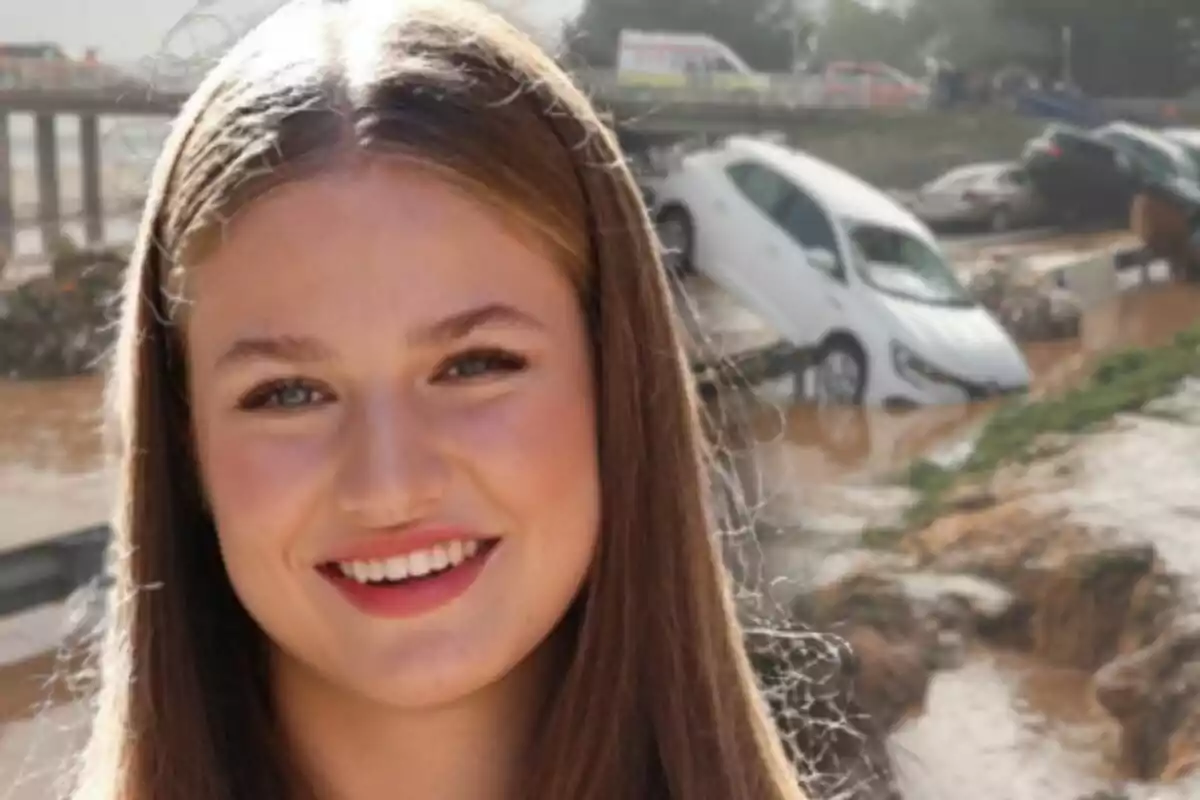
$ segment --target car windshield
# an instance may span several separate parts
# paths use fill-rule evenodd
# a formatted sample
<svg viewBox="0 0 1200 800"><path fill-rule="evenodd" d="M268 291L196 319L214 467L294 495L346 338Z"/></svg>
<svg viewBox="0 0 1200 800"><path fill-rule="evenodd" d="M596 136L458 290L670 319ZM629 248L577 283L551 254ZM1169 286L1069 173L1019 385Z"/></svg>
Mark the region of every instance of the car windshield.
<svg viewBox="0 0 1200 800"><path fill-rule="evenodd" d="M936 250L908 233L868 223L849 221L847 226L853 246L855 267L866 284L886 294L928 304L963 306L974 305L974 301Z"/></svg>

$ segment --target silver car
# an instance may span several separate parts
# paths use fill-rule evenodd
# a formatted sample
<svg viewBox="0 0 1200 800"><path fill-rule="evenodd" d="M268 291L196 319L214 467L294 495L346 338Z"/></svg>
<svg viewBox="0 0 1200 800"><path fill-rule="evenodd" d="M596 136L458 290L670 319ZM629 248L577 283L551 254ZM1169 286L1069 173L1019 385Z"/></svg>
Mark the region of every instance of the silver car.
<svg viewBox="0 0 1200 800"><path fill-rule="evenodd" d="M1019 166L1012 163L998 162L974 164L957 168L926 184L916 191L902 198L911 211L931 227L964 226L977 226L1000 232L1041 223L1045 217L1044 204Z"/></svg>

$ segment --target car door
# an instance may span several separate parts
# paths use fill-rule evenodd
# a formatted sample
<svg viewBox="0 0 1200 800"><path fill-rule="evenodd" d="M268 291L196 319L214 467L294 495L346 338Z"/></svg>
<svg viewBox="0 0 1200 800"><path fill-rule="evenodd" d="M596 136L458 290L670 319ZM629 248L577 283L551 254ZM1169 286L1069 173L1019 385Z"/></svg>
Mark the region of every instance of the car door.
<svg viewBox="0 0 1200 800"><path fill-rule="evenodd" d="M1010 197L1012 210L1017 217L1023 222L1034 222L1043 216L1044 212L1040 198L1033 189L1027 174L1019 167L1007 167L997 178L998 183Z"/></svg>
<svg viewBox="0 0 1200 800"><path fill-rule="evenodd" d="M837 282L844 286L845 272L833 227L817 204L795 184L766 165L749 159L728 165L726 172L738 193L741 207L734 213L744 221L735 244L737 263L736 273L730 274L728 289L791 341L800 345L815 344L831 325L830 320L837 316L844 301L833 288ZM825 262L824 271L811 263L805 247L828 251L828 255L815 260Z"/></svg>
<svg viewBox="0 0 1200 800"><path fill-rule="evenodd" d="M794 313L800 316L792 323L805 342L816 344L831 330L843 324L852 300L843 253L833 222L822 206L798 185L790 184L785 197L777 206L774 218L783 237L778 249L769 245L767 249L766 268L772 270L779 296L788 298Z"/></svg>
<svg viewBox="0 0 1200 800"><path fill-rule="evenodd" d="M916 211L921 218L930 222L943 222L955 219L964 210L963 193L971 178L967 171L955 171L946 175L922 188L919 193Z"/></svg>
<svg viewBox="0 0 1200 800"><path fill-rule="evenodd" d="M709 270L713 277L725 283L749 304L762 305L770 291L770 274L763 265L766 243L776 240L779 232L773 218L776 209L786 196L788 183L782 176L759 162L747 159L740 159L723 166L721 176L727 191L714 193L712 199L712 216L720 223L710 226L705 242L712 256Z"/></svg>

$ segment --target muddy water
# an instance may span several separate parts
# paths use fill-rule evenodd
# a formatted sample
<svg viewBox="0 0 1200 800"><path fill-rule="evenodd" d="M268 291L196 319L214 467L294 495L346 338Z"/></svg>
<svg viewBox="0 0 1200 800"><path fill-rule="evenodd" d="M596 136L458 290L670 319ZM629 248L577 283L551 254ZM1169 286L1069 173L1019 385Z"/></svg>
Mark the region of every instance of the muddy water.
<svg viewBox="0 0 1200 800"><path fill-rule="evenodd" d="M913 800L957 799L968 780L979 800L1037 800L1078 795L1104 783L1098 765L1107 734L1085 698L1072 694L1062 675L988 656L972 662L966 669L939 676L932 690L929 713L906 726L895 738L901 770ZM760 514L789 525L821 515L828 530L846 493L859 493L852 505L860 509L875 502L882 519L903 502L869 487L869 481L924 454L951 456L987 418L990 406L932 408L904 414L852 409L818 412L810 408L768 409L764 403L752 421L757 484L750 494ZM98 428L101 382L90 379L49 383L0 383L0 552L100 521L107 516L114 475L104 457ZM44 700L41 682L55 667L43 654L59 621L0 618L0 788L2 800L49 797L49 784L76 734L64 739L59 733L78 730L79 706ZM1111 306L1088 317L1079 341L1027 346L1037 392L1058 390L1078 379L1097 355L1120 346L1159 344L1200 318L1200 291L1190 287L1161 286L1123 295ZM1130 485L1112 477L1128 474L1130 465L1153 463L1155 475L1180 475L1192 490L1200 481L1195 472L1200 442L1147 450L1144 440L1131 440L1109 454L1074 492L1062 495L1080 515L1101 518L1121 510L1142 517L1143 531L1167 550L1172 546L1200 572L1200 560L1179 534L1200 519L1200 506L1187 495L1147 494L1161 499L1157 505L1132 511L1126 504ZM846 539L833 538L820 548L770 554L778 569L794 574L817 561L825 572L846 568L856 555L848 546L863 520L846 519ZM701 299L703 316L723 320L720 350L758 344L763 334L744 312L723 308L713 298Z"/></svg>
<svg viewBox="0 0 1200 800"><path fill-rule="evenodd" d="M96 378L55 382L0 382L0 553L105 520L112 491L112 473L104 458L100 430L101 383Z"/></svg>
<svg viewBox="0 0 1200 800"><path fill-rule="evenodd" d="M756 444L754 455L764 476L778 475L777 484L817 486L860 482L908 464L915 456L952 452L974 432L995 408L994 403L926 408L907 413L891 413L877 409L817 409L806 405L781 410L763 403L753 422ZM1033 395L1056 393L1078 382L1101 355L1126 347L1147 347L1165 344L1178 332L1200 321L1200 287L1159 284L1119 295L1116 301L1086 315L1079 339L1028 344L1023 347L1033 375Z"/></svg>
<svg viewBox="0 0 1200 800"><path fill-rule="evenodd" d="M939 674L932 683L924 714L905 723L893 738L893 752L902 787L913 800L958 800L965 797L964 787L970 786L970 797L982 800L1069 800L1106 787L1104 757L1112 746L1115 732L1087 694L1086 676L1070 670L1049 669L1012 655L978 652L961 669Z"/></svg>

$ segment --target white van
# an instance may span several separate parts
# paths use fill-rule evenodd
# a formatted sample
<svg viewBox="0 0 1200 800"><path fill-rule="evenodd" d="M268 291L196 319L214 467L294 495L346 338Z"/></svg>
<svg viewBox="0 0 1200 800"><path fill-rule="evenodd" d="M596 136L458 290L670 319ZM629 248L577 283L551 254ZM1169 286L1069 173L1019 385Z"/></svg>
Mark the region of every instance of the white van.
<svg viewBox="0 0 1200 800"><path fill-rule="evenodd" d="M619 32L617 50L617 81L624 85L679 86L698 80L717 88L763 90L769 87L769 76L754 71L727 45L706 34L645 31L626 29Z"/></svg>
<svg viewBox="0 0 1200 800"><path fill-rule="evenodd" d="M930 230L891 198L855 177L823 161L764 139L738 136L727 139L717 147L686 153L657 187L656 220L668 263L684 271L695 270L708 276L792 343L813 350L810 393L821 403L880 405L897 408L975 400L1027 390L1031 373L1020 349L998 322L969 295L948 264Z"/></svg>

